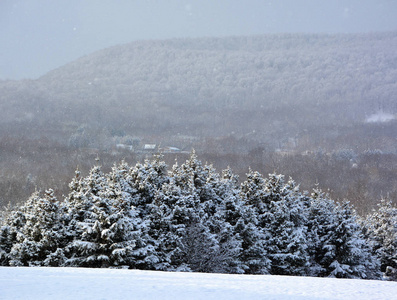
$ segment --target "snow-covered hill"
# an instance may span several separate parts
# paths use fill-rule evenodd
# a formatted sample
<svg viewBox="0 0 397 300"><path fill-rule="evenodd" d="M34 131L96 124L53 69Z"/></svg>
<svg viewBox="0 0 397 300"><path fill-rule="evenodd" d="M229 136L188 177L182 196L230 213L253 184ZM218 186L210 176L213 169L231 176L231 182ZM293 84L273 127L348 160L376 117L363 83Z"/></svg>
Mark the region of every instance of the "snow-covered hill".
<svg viewBox="0 0 397 300"><path fill-rule="evenodd" d="M352 299L356 300L373 299L397 299L397 283L391 282L360 280L277 276L255 275L234 275L187 273L180 273L128 270L103 269L63 268L32 268L22 267L18 268L6 267L0 267L0 299L6 300L11 299L97 299L170 299L174 300L185 299L214 299L218 300L245 299Z"/></svg>

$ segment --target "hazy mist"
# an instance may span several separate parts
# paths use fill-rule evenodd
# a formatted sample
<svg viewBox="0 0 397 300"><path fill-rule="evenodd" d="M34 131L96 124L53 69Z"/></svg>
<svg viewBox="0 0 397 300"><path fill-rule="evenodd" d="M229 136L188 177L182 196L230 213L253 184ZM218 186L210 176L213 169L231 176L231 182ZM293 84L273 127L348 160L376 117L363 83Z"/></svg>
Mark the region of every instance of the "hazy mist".
<svg viewBox="0 0 397 300"><path fill-rule="evenodd" d="M37 78L47 72L79 57L100 49L122 43L145 39L163 39L181 37L248 35L285 32L324 33L343 33L389 31L397 29L397 2L390 0L372 1L368 0L324 1L307 0L297 1L293 0L271 1L251 0L245 1L227 0L211 1L207 0L193 1L172 0L166 1L149 0L145 1L112 1L106 0L98 1L88 0L84 1L68 0L51 1L47 0L1 0L0 5L0 79Z"/></svg>

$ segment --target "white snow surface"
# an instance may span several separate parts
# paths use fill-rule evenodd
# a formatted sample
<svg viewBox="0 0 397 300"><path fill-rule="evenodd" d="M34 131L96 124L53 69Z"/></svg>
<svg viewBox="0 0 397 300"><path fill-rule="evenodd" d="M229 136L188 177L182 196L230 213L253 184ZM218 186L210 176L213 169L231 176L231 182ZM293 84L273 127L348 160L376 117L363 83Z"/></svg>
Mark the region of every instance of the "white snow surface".
<svg viewBox="0 0 397 300"><path fill-rule="evenodd" d="M187 299L214 299L218 300L245 299L350 299L356 300L371 299L397 299L397 282L361 280L301 277L258 275L236 275L147 271L111 269L65 268L7 267L0 267L0 299L4 300L11 299L75 299L157 299L170 299L174 300Z"/></svg>

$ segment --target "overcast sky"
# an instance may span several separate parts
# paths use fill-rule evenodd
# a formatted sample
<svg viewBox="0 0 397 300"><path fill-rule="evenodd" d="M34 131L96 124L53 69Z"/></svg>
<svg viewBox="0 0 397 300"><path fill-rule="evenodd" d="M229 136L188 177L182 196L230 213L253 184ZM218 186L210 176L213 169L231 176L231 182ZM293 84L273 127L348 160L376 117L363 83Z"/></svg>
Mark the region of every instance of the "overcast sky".
<svg viewBox="0 0 397 300"><path fill-rule="evenodd" d="M98 0L0 0L0 79L36 78L83 55L111 46L143 39L164 39L178 37L248 35L285 32L322 33L341 33L387 31L397 30L397 0L276 0L272 1L258 0Z"/></svg>

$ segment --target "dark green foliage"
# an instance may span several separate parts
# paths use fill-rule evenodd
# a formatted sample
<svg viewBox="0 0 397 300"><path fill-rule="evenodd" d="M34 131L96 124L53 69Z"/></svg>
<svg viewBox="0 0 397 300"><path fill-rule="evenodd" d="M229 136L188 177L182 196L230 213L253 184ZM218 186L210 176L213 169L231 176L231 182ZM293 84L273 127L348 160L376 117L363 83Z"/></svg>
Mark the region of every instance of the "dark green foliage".
<svg viewBox="0 0 397 300"><path fill-rule="evenodd" d="M373 250L373 252L380 260L382 272L386 272L387 267L394 269L397 269L397 209L389 199L382 199L377 209L367 216L366 220L363 221L364 232L369 240Z"/></svg>
<svg viewBox="0 0 397 300"><path fill-rule="evenodd" d="M329 235L324 243L328 251L325 258L325 263L328 267L331 276L342 278L375 278L380 275L378 261L371 256L371 252L362 234L351 206L347 203L343 203L342 205L338 204L335 208L335 217L334 224L328 227Z"/></svg>
<svg viewBox="0 0 397 300"><path fill-rule="evenodd" d="M242 184L243 199L251 206L258 221L257 226L263 236L265 246L263 248L267 250L267 257L271 260L270 267L270 273L281 275L303 275L308 273L309 257L307 250L308 245L306 224L307 222L305 202L307 199L300 193L292 180L286 183L284 181L284 177L280 175L271 174L268 179L263 179L257 172L250 172L247 177L247 181Z"/></svg>
<svg viewBox="0 0 397 300"><path fill-rule="evenodd" d="M48 190L42 198L37 192L33 194L23 206L21 206L19 211L12 212L8 217L6 221L6 225L1 230L5 248L9 250L7 257L10 265L17 266L44 265L53 265L52 261L48 260L48 256L55 252L61 247L64 240L64 229L61 218L60 206L57 200L54 196L52 190Z"/></svg>
<svg viewBox="0 0 397 300"><path fill-rule="evenodd" d="M309 213L309 230L312 242L309 249L312 256L311 267L312 275L317 276L321 276L343 278L380 278L380 272L379 263L376 256L371 254L371 247L367 245L367 241L361 233L362 229L356 219L357 218L350 204L346 202L342 204L338 204L331 200L319 190L315 190L312 195L311 206Z"/></svg>
<svg viewBox="0 0 397 300"><path fill-rule="evenodd" d="M64 264L68 266L102 267L126 265L133 265L132 254L135 249L136 242L139 238L140 233L137 224L130 221L136 218L136 211L132 210L132 205L130 196L122 191L120 187L120 183L115 180L115 169L111 176L105 176L101 171L99 167L94 167L87 178L74 180L71 185L72 190L66 202L67 210L67 225L66 227L68 235L71 239L65 249L66 254L68 258Z"/></svg>
<svg viewBox="0 0 397 300"><path fill-rule="evenodd" d="M328 276L346 278L379 278L379 266L374 256L382 253L384 261L390 252L380 252L380 244L367 246L352 208L349 204L338 205L315 189L311 196L301 192L293 180L286 181L282 175L271 174L267 179L257 172L250 171L245 181L239 187L237 178L229 168L219 175L211 165L203 165L193 152L189 159L181 164L175 164L170 171L159 156L130 168L125 162L114 166L108 174L103 173L100 167L94 167L85 178L77 171L70 185L70 193L62 203L58 203L50 189L42 198L37 192L20 208L7 214L0 229L0 265L30 266L123 267L150 270L313 276ZM378 235L373 233L370 238Z"/></svg>

